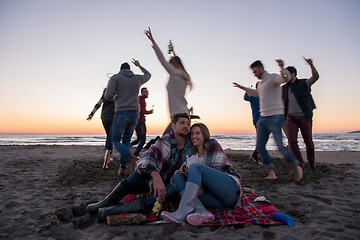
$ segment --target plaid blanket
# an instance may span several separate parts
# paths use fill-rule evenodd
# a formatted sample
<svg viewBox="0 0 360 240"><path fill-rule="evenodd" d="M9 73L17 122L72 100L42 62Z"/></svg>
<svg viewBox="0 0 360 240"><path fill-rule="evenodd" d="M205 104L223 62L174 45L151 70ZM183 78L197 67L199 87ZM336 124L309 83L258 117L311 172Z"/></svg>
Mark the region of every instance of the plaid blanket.
<svg viewBox="0 0 360 240"><path fill-rule="evenodd" d="M243 198L243 208L237 207L232 209L228 208L220 209L208 208L207 210L214 214L215 219L211 222L204 224L204 226L219 225L243 224L247 223L263 225L279 225L283 224L274 220L272 216L275 212L280 212L274 206L268 203L264 202L260 202L254 203L254 199L259 196L254 193L244 193ZM171 212L176 210L179 204L169 203L164 203L162 207L162 211L167 211ZM124 200L125 204L136 200L144 197L145 194L136 195L132 194L128 194ZM151 213L151 209L147 209L146 212L149 222L159 220Z"/></svg>

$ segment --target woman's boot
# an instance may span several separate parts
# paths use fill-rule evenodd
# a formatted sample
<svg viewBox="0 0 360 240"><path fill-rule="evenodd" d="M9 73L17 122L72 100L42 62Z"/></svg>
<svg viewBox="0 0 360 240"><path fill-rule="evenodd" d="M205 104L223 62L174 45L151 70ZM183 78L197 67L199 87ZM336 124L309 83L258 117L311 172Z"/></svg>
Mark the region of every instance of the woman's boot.
<svg viewBox="0 0 360 240"><path fill-rule="evenodd" d="M111 215L115 215L119 213L135 213L146 210L145 209L145 206L144 199L141 199L133 202L120 205L115 205L108 207L100 208L98 211L98 222L103 222L105 221L107 216Z"/></svg>
<svg viewBox="0 0 360 240"><path fill-rule="evenodd" d="M130 192L123 182L120 182L108 196L101 201L96 203L90 204L86 207L86 210L91 214L96 214L100 208L111 206L116 204L125 196Z"/></svg>
<svg viewBox="0 0 360 240"><path fill-rule="evenodd" d="M188 215L187 214L186 220L188 223L194 226L198 226L204 224L202 223L207 223L213 220L214 219L214 215L210 212L206 210L206 209L200 200L199 201L198 197L195 203L195 211L192 213Z"/></svg>
<svg viewBox="0 0 360 240"><path fill-rule="evenodd" d="M183 225L184 226L187 215L195 211L194 210L196 201L198 199L197 197L199 190L199 186L191 182L187 182L180 201L179 208L174 212L170 213L165 211L161 213L161 215L166 221L171 222L177 223Z"/></svg>

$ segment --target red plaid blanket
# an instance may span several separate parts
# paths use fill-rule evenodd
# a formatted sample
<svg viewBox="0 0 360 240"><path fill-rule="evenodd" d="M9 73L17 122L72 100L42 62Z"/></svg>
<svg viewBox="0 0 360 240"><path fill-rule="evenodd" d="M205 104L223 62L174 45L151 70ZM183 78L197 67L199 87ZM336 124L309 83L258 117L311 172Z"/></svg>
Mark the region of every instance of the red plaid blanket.
<svg viewBox="0 0 360 240"><path fill-rule="evenodd" d="M228 208L221 209L209 208L207 210L214 214L215 218L213 221L206 224L203 226L219 225L242 224L249 223L253 224L268 225L278 225L283 224L273 219L272 215L276 212L279 212L274 206L268 203L262 202L258 203L254 203L254 199L258 196L254 193L244 193L243 198L243 208L237 207L232 209ZM162 207L162 211L167 211L171 212L176 210L179 204L168 203L164 203ZM144 194L136 195L130 194L125 197L124 203L128 203L144 197ZM151 209L148 209L146 212L149 222L153 221L158 220L155 216L151 214Z"/></svg>

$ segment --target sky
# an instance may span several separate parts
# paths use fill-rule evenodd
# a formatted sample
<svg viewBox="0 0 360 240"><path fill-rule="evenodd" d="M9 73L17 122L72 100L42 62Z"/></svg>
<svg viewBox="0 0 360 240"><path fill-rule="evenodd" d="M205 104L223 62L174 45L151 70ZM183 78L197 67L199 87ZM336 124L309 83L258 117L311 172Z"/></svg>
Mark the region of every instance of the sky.
<svg viewBox="0 0 360 240"><path fill-rule="evenodd" d="M257 0L225 0L221 1L207 0L157 1L71 0L0 0L0 133L104 133L99 110L91 121L85 120L98 101L108 81L107 73L117 73L122 62L129 62L134 73L141 74L140 70L130 62L134 57L152 74L150 81L144 85L149 90L148 109L154 104L154 114L147 116L147 133L162 133L169 121L166 86L169 76L159 62L143 30L151 27L154 39L168 59L167 46L170 38L177 54L181 59L194 84L194 89L186 94L189 107L193 106L194 111L209 128L212 133L254 133L250 104L242 99L244 92L232 85L234 81L249 87L257 82L248 65L260 58L268 72L280 72L274 59L282 58L286 64L297 67L299 78L309 78L312 72L302 57L311 58L321 77L312 87L312 94L318 109L314 110L313 132L333 133L360 130L360 79L357 69L360 65L360 1L356 0Z"/></svg>

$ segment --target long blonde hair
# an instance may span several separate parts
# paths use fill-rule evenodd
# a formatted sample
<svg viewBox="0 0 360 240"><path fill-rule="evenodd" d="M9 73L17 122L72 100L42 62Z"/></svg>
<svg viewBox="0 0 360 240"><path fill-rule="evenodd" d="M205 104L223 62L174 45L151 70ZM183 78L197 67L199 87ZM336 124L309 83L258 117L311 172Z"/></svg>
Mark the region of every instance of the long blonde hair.
<svg viewBox="0 0 360 240"><path fill-rule="evenodd" d="M186 70L185 69L180 58L177 56L175 56L170 59L170 63L174 65L175 67L175 68L183 70L188 76L188 79L186 79L187 83L188 87L189 85L190 90L192 90L193 86L190 76Z"/></svg>

